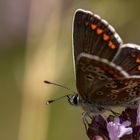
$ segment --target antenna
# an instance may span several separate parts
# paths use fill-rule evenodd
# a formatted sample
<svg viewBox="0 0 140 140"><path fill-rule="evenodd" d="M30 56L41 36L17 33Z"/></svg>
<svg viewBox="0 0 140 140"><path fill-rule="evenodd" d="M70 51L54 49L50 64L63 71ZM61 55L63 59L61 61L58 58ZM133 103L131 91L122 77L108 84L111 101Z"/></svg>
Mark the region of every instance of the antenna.
<svg viewBox="0 0 140 140"><path fill-rule="evenodd" d="M52 82L45 80L44 83L49 84L55 85L63 88L75 93L76 92L71 89L67 87L57 83Z"/></svg>
<svg viewBox="0 0 140 140"><path fill-rule="evenodd" d="M45 103L48 105L52 103L61 99L65 97L70 98L69 95L72 95L70 94L66 95L65 95L58 98L51 100L49 100Z"/></svg>
<svg viewBox="0 0 140 140"><path fill-rule="evenodd" d="M45 80L44 83L49 84L50 84L63 88L68 90L74 93L76 92L67 87L57 83L52 82ZM63 98L66 97L69 99L71 94L67 94L67 95L62 96L58 98L51 100L49 100L45 103L48 105Z"/></svg>

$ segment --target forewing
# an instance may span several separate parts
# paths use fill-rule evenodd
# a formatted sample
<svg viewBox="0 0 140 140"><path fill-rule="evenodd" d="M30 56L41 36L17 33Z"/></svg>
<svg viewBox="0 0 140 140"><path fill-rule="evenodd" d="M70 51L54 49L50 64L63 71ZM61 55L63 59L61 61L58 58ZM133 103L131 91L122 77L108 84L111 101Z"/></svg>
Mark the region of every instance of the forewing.
<svg viewBox="0 0 140 140"><path fill-rule="evenodd" d="M74 16L73 31L73 47L74 53L75 63L77 63L77 57L78 57L80 53L85 52L85 53L94 55L98 56L102 58L105 58L111 61L117 52L117 51L122 43L122 42L119 36L115 31L113 27L107 23L108 22L102 19L98 16L93 14L90 12L82 10L81 11L80 9L76 11Z"/></svg>

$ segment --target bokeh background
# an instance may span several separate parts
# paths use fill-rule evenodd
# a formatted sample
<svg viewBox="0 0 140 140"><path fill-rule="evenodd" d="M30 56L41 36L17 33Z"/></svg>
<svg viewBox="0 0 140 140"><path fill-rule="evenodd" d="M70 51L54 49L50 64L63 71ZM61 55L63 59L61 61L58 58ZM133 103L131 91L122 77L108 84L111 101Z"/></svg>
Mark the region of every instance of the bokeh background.
<svg viewBox="0 0 140 140"><path fill-rule="evenodd" d="M72 23L74 11L78 8L89 10L99 15L113 25L124 41L125 42L132 42L140 45L140 1L138 0L94 0L6 0L4 1L0 1L0 140L54 140L58 139L63 140L70 140L75 139L84 140L88 140L81 118L82 109L79 107L73 107L68 104L66 99L63 99L48 106L45 104L47 99L53 99L69 93L69 91L50 85L43 84L44 79L57 82L76 90L72 58L72 37Z"/></svg>

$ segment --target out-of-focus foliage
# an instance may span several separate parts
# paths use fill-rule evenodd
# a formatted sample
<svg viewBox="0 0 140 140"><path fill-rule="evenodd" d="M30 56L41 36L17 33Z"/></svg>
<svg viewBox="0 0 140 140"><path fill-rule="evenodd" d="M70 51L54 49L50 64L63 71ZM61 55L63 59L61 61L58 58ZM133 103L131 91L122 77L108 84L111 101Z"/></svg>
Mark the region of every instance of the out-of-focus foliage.
<svg viewBox="0 0 140 140"><path fill-rule="evenodd" d="M135 1L129 0L125 1L119 0L115 1L111 0L76 0L78 1L70 0L47 0L43 1L35 0L6 0L0 2L0 78L0 139L3 140L57 140L55 139L66 140L77 139L84 140L88 139L85 133L85 130L81 120L82 109L69 106L65 99L48 106L45 105L46 100L62 96L70 92L54 86L44 84L43 82L45 79L64 84L71 88L76 90L72 58L71 40L72 32L72 23L74 11L78 8L89 10L99 15L113 25L124 41L125 42L132 42L140 45L139 35L140 37L140 19L139 15L140 11L139 4L140 6L140 1L136 0Z"/></svg>

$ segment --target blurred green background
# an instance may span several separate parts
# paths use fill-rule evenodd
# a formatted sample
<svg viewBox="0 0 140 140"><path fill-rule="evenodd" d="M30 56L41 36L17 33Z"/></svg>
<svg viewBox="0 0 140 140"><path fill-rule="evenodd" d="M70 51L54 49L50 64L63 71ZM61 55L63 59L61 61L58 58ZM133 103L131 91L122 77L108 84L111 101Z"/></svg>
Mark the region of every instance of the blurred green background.
<svg viewBox="0 0 140 140"><path fill-rule="evenodd" d="M88 140L81 118L82 109L79 107L73 107L68 104L66 99L64 99L48 106L45 105L46 100L56 98L69 93L69 91L50 85L45 85L43 82L45 79L63 84L75 90L76 90L72 58L72 37L72 23L74 11L78 8L89 10L99 15L113 25L124 41L125 42L132 42L140 45L140 1L138 0L94 0L6 0L4 1L0 1L0 80L0 140L54 140L58 139L63 140L73 140L71 139Z"/></svg>

